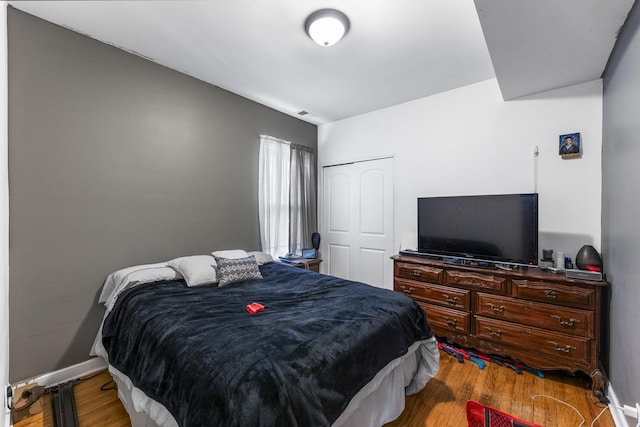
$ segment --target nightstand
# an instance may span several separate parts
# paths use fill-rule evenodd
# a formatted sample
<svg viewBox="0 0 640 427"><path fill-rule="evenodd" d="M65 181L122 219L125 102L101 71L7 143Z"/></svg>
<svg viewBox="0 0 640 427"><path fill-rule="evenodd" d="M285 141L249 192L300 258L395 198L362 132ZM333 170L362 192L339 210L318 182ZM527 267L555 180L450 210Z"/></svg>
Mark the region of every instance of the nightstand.
<svg viewBox="0 0 640 427"><path fill-rule="evenodd" d="M300 268L320 273L320 264L323 260L315 258L313 259L302 258L294 259L282 259L282 258L278 261Z"/></svg>

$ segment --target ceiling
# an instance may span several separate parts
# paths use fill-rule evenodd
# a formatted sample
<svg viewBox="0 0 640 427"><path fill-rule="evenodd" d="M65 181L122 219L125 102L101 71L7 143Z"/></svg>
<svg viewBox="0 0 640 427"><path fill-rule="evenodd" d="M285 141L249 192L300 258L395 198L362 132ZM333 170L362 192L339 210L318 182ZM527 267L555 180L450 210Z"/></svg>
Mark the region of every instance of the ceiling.
<svg viewBox="0 0 640 427"><path fill-rule="evenodd" d="M475 0L476 6L501 90L503 98L507 100L548 90L593 80L601 77L620 30L635 0Z"/></svg>
<svg viewBox="0 0 640 427"><path fill-rule="evenodd" d="M497 77L504 98L508 99L596 79L601 77L620 28L635 0L474 0L375 0L221 0L183 1L8 1L13 7L136 54L311 123L321 124L346 118ZM320 47L304 33L304 21L314 10L336 7L350 17L351 27L345 38L333 47Z"/></svg>

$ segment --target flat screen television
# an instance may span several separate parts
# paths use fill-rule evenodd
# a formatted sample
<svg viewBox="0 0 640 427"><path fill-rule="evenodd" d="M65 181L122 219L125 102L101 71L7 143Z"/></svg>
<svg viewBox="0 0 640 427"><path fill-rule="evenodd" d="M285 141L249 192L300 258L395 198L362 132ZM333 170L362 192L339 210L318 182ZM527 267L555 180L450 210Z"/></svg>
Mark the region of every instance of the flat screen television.
<svg viewBox="0 0 640 427"><path fill-rule="evenodd" d="M418 253L498 263L525 265L538 265L538 194L506 194L504 195L486 195L418 198Z"/></svg>

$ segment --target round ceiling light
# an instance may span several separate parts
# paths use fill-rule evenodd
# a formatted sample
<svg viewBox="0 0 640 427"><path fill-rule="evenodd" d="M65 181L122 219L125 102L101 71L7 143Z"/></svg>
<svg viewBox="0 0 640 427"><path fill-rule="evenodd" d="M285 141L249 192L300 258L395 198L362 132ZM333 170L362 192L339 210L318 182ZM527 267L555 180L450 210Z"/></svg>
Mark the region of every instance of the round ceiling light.
<svg viewBox="0 0 640 427"><path fill-rule="evenodd" d="M336 43L348 32L350 24L347 16L343 13L337 10L331 9L322 9L311 14L305 21L305 29L310 38L318 44L322 46L330 46Z"/></svg>

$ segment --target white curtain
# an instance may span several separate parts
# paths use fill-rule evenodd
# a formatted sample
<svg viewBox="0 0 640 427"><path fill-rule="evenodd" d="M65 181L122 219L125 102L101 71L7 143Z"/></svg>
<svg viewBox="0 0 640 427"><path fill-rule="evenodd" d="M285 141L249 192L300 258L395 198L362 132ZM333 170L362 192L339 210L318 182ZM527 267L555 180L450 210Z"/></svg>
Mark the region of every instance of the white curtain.
<svg viewBox="0 0 640 427"><path fill-rule="evenodd" d="M276 257L285 255L288 251L289 245L289 201L290 179L290 144L286 141L261 134L260 139L259 164L259 216L262 250Z"/></svg>
<svg viewBox="0 0 640 427"><path fill-rule="evenodd" d="M294 254L300 254L302 248L311 248L311 235L316 229L316 198L315 161L313 153L309 147L296 145L286 141L261 134L260 141L259 164L259 215L262 250L275 257L284 255L288 252Z"/></svg>

